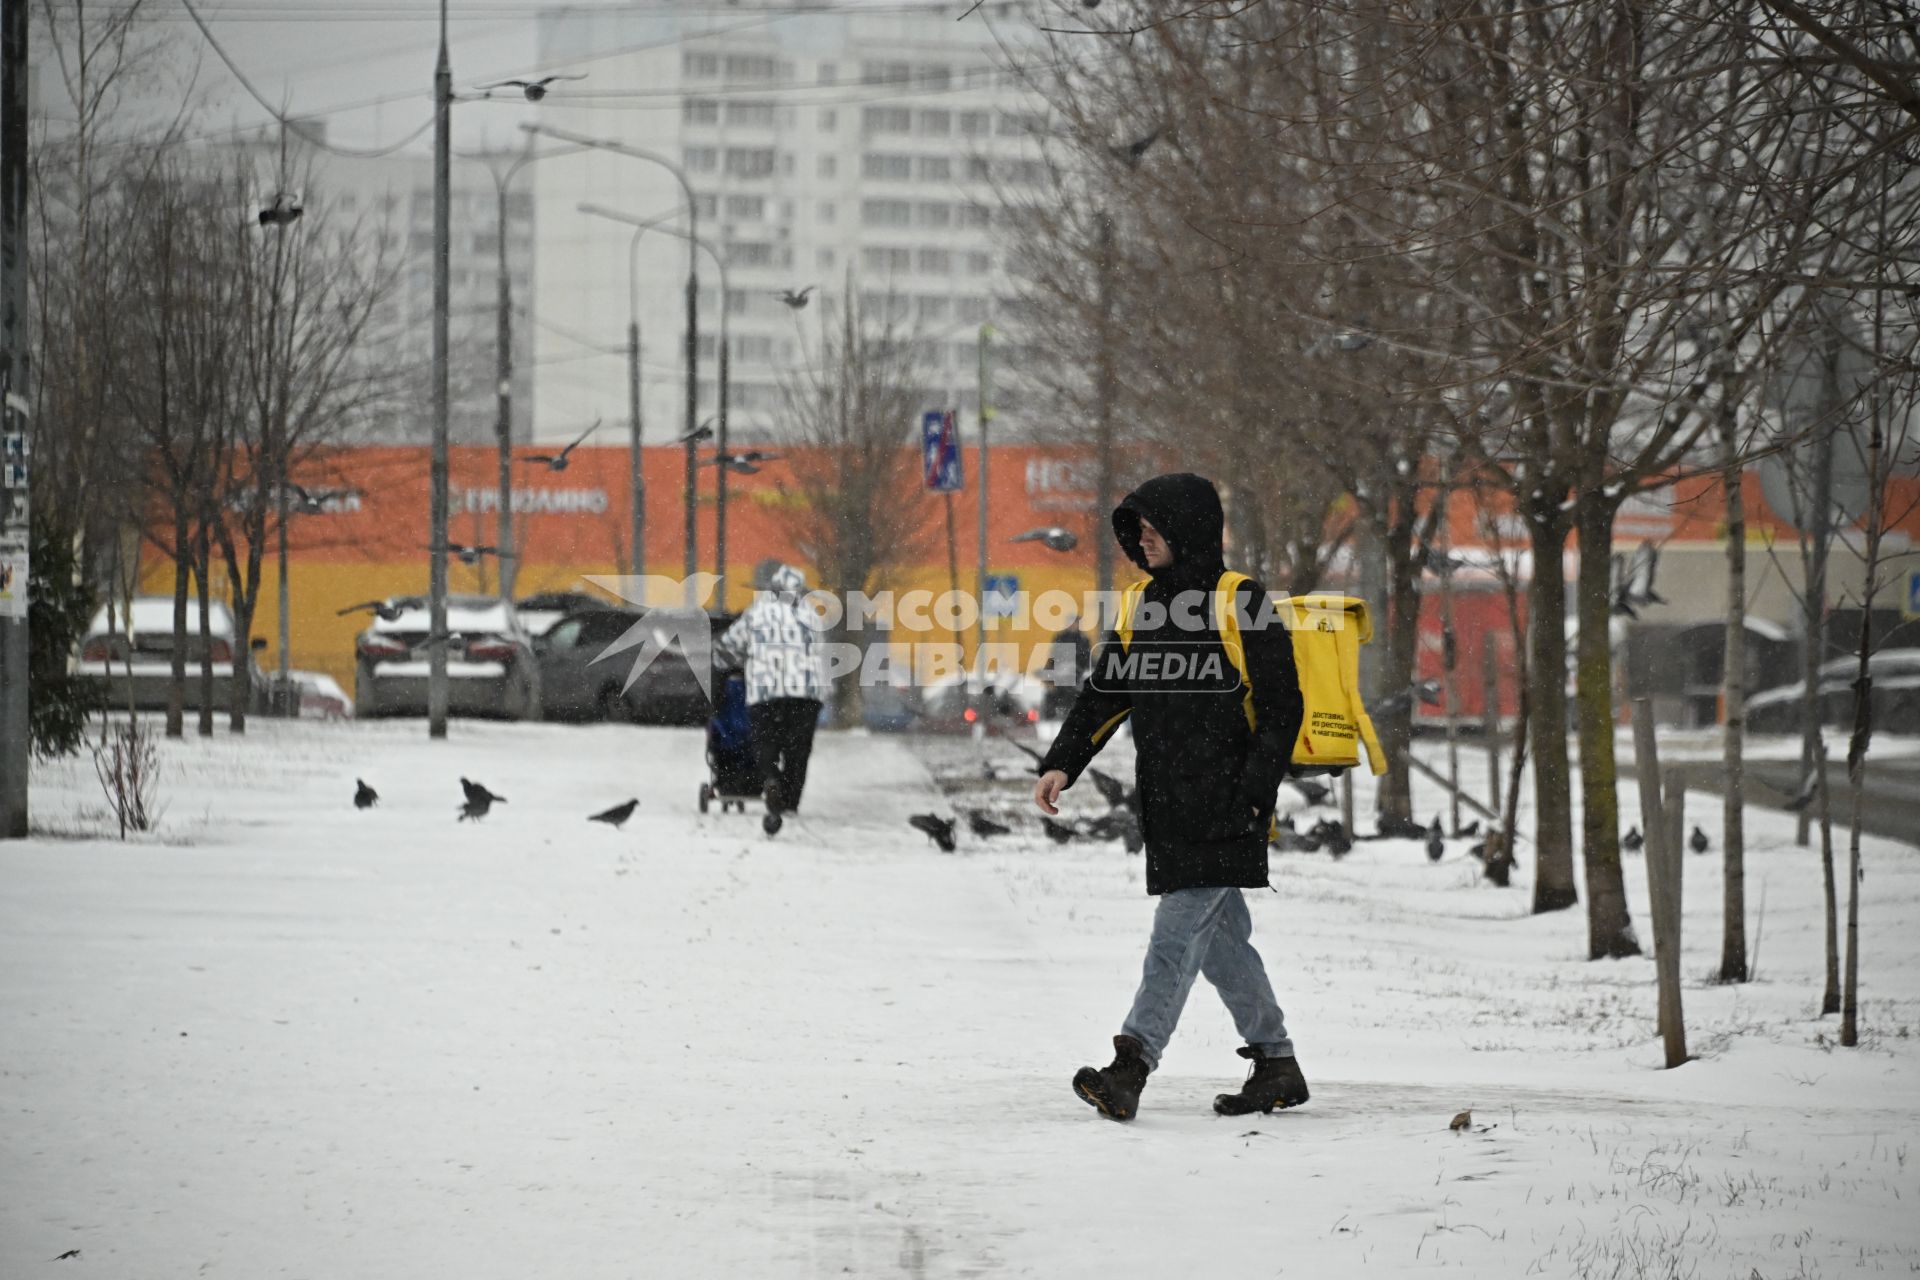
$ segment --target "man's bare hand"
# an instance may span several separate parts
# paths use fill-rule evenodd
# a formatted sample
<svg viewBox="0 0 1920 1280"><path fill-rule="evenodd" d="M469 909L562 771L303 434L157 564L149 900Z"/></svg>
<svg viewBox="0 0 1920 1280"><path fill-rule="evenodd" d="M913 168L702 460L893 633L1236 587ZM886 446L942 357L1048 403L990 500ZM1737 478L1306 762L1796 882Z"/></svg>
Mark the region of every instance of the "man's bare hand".
<svg viewBox="0 0 1920 1280"><path fill-rule="evenodd" d="M1062 792L1068 785L1068 776L1061 770L1050 770L1041 775L1036 783L1033 794L1034 802L1045 814L1054 815L1058 813L1057 802Z"/></svg>

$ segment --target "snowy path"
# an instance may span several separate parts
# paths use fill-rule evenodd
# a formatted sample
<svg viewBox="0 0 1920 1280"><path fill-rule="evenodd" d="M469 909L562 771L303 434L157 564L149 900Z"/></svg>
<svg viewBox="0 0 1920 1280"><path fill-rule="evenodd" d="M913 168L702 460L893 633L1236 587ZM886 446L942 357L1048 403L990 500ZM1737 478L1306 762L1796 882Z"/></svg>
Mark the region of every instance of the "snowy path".
<svg viewBox="0 0 1920 1280"><path fill-rule="evenodd" d="M1788 1276L1919 1262L1916 1039L1920 1016L1920 869L1910 851L1871 841L1864 919L1872 1048L1828 1054L1814 1041L1819 941L1806 855L1768 847L1754 857L1769 887L1761 981L1735 991L1698 985L1717 949L1713 860L1689 863L1689 1021L1702 1062L1658 1072L1648 961L1587 965L1578 913L1527 919L1522 891L1485 887L1460 849L1433 867L1407 843L1363 845L1348 860L1276 859L1276 894L1254 895L1255 921L1316 1094L1307 1109L1262 1120L1217 1120L1208 1100L1239 1077L1231 1025L1202 986L1133 1126L1105 1123L1068 1092L1071 1070L1103 1050L1131 991L1151 904L1118 845L1054 847L1021 840L939 856L903 817L946 804L897 742L823 734L802 823L768 843L751 815L697 817L691 799L702 770L698 732L455 724L453 743L428 745L418 724L260 726L250 742L185 743L168 751L169 814L157 842L43 838L0 851L0 1276L469 1277L1173 1275L1205 1268L1256 1275L1469 1274ZM100 828L91 770L63 763L36 779L39 821L75 834ZM462 772L510 797L483 825L453 823ZM584 814L637 793L643 808L621 834L583 822ZM346 802L356 773L381 789L382 807L359 815ZM1445 1120L1467 1104L1487 1131L1454 1136Z"/></svg>

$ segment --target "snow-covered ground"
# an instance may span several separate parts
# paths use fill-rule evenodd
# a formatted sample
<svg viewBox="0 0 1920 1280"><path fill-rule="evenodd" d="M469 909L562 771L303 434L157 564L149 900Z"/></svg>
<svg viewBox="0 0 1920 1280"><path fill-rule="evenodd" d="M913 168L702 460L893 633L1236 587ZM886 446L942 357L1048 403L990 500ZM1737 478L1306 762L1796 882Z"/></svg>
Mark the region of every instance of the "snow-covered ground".
<svg viewBox="0 0 1920 1280"><path fill-rule="evenodd" d="M1792 847L1790 818L1751 811L1749 888L1758 980L1718 988L1718 853L1687 862L1686 1017L1696 1062L1661 1071L1650 960L1587 963L1583 912L1529 917L1527 851L1513 889L1492 888L1458 841L1436 865L1412 841L1360 843L1350 857L1275 856L1272 893L1250 894L1257 930L1315 1095L1308 1107L1268 1118L1217 1119L1209 1101L1243 1074L1230 1022L1203 982L1133 1124L1107 1123L1068 1090L1076 1066L1103 1063L1135 982L1152 904L1119 844L1050 845L1034 829L942 856L904 818L951 805L899 739L822 735L803 818L774 842L760 837L757 814L697 816L698 731L461 724L436 745L419 723L257 724L249 737L168 745L161 831L137 842L111 841L90 764L63 761L36 775L37 838L0 849L0 1276L414 1277L1376 1275L1447 1270L1470 1276L1803 1277L1920 1269L1920 853L1869 839L1862 901L1863 1046L1836 1048L1837 1019L1817 1019L1822 950L1818 857ZM483 824L454 822L462 773L509 797ZM583 820L629 795L644 803L622 833ZM384 796L365 814L348 802L357 775ZM978 794L1012 810L1023 784L1012 778ZM1718 799L1700 796L1689 815L1717 836ZM1627 883L1644 920L1645 868L1630 857ZM1415 780L1420 814L1441 808L1435 790ZM1447 1131L1464 1106L1474 1130Z"/></svg>

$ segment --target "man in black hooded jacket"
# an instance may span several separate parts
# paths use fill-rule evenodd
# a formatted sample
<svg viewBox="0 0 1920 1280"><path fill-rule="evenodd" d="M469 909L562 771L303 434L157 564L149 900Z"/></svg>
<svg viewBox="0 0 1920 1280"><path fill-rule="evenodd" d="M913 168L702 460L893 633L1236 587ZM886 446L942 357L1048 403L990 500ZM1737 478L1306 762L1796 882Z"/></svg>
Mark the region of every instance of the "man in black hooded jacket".
<svg viewBox="0 0 1920 1280"><path fill-rule="evenodd" d="M1074 1091L1112 1120L1132 1119L1147 1076L1158 1064L1196 977L1204 974L1219 993L1248 1044L1238 1052L1254 1064L1242 1091L1214 1099L1219 1114L1242 1114L1300 1105L1309 1095L1263 964L1250 942L1251 920L1240 890L1268 886L1267 835L1279 785L1289 765L1304 711L1289 636L1266 604L1265 588L1246 579L1234 594L1247 677L1244 685L1222 642L1214 596L1224 569L1223 514L1217 490L1205 477L1182 473L1150 479L1121 502L1111 516L1115 535L1126 555L1151 575L1142 593L1130 599L1130 638L1110 631L1093 655L1091 672L1042 765L1034 801L1049 814L1124 719L1133 722L1148 894L1160 896L1141 982L1107 1068L1084 1068L1073 1077Z"/></svg>

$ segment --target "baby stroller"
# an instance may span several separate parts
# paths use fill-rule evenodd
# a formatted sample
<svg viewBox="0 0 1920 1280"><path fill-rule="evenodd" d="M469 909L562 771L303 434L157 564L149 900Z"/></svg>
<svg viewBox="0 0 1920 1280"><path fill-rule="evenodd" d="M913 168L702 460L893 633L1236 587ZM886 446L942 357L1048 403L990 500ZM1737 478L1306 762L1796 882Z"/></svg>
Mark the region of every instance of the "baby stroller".
<svg viewBox="0 0 1920 1280"><path fill-rule="evenodd" d="M710 780L700 783L698 797L699 811L705 814L716 799L723 810L745 812L747 800L762 800L762 782L747 709L744 674L736 670L715 674L723 679L706 732L706 757L710 770Z"/></svg>

